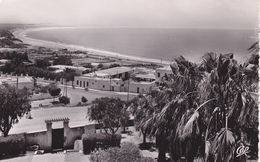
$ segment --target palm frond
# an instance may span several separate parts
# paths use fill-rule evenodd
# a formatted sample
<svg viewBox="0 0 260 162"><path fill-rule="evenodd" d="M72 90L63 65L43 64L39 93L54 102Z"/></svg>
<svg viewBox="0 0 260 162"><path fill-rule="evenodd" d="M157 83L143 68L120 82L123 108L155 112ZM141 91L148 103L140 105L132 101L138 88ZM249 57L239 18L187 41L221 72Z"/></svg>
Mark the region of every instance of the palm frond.
<svg viewBox="0 0 260 162"><path fill-rule="evenodd" d="M199 126L197 121L199 117L199 112L197 111L195 111L191 116L188 121L185 125L182 132L181 139L183 140L192 135L192 134L194 130L196 135L197 133L197 136L200 132Z"/></svg>
<svg viewBox="0 0 260 162"><path fill-rule="evenodd" d="M212 156L215 162L216 161L230 161L233 157L234 159L235 143L235 139L232 132L230 130L223 128L216 134L216 135L213 141L210 149L210 156Z"/></svg>

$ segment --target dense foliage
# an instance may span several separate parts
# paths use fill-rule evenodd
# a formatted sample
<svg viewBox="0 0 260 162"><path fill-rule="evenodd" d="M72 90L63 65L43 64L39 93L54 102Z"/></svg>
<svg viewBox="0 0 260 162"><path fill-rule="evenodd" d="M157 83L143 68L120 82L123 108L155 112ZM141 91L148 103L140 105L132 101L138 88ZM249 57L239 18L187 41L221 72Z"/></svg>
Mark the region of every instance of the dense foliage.
<svg viewBox="0 0 260 162"><path fill-rule="evenodd" d="M86 97L82 96L81 101L82 102L85 104L86 104L88 100L87 99Z"/></svg>
<svg viewBox="0 0 260 162"><path fill-rule="evenodd" d="M121 136L120 134L116 134L110 135L112 134L94 133L87 133L82 135L83 147L84 154L89 154L90 152L100 148L102 149L106 149L110 147L118 147L120 146Z"/></svg>
<svg viewBox="0 0 260 162"><path fill-rule="evenodd" d="M62 55L60 56L58 56L53 62L54 65L72 65L72 62L70 56L63 55L65 56Z"/></svg>
<svg viewBox="0 0 260 162"><path fill-rule="evenodd" d="M55 99L55 97L59 96L61 91L61 89L57 87L58 86L54 83L52 83L49 85L49 89L48 90L50 95L53 96L53 102Z"/></svg>
<svg viewBox="0 0 260 162"><path fill-rule="evenodd" d="M143 157L139 149L135 144L128 142L123 142L120 148L116 147L110 148L106 150L97 151L90 154L90 161L95 162L155 162L155 160L151 158L145 157Z"/></svg>
<svg viewBox="0 0 260 162"><path fill-rule="evenodd" d="M255 94L258 90L258 55L253 54L249 61L243 64L239 64L233 58L233 54L218 55L214 53L205 53L200 64L191 63L181 56L175 59L171 64L172 74L170 77L164 78L150 89L149 93L145 95L140 95L132 100L131 109L135 119L136 128L143 134L144 142L147 135L152 136L156 138L156 145L159 151L158 160L165 161L165 153L169 152L173 161L177 161L184 157L188 161L193 161L195 158L200 159L204 158L204 161L230 161L238 158L235 154L235 150L240 146L250 147L250 158L257 158L258 129L258 99Z"/></svg>
<svg viewBox="0 0 260 162"><path fill-rule="evenodd" d="M66 105L70 103L70 98L66 96L63 96L59 97L59 102L65 104Z"/></svg>
<svg viewBox="0 0 260 162"><path fill-rule="evenodd" d="M27 53L19 52L16 51L10 52L3 51L5 52L0 52L0 59L5 59L10 60L4 64L4 65L0 67L0 71L4 73L10 73L19 75L23 74L23 75L27 74L30 76L38 77L48 79L55 80L59 80L64 77L66 81L74 81L74 76L79 76L79 74L75 72L75 70L70 69L66 69L62 72L56 73L49 68L46 68L51 65L50 62L51 58L46 57L42 59L35 59L35 64L31 64L29 65L25 63L30 63L30 61ZM55 61L54 59L55 64L60 63L60 65L73 65L69 56L59 56Z"/></svg>
<svg viewBox="0 0 260 162"><path fill-rule="evenodd" d="M17 155L21 153L26 151L25 137L24 134L19 134L15 135L11 135L6 137L0 137L0 157L4 156L5 155Z"/></svg>
<svg viewBox="0 0 260 162"><path fill-rule="evenodd" d="M103 128L106 132L108 132L108 128L112 134L116 133L119 128L121 125L122 117L124 117L125 118L127 114L124 113L124 101L120 100L122 99L117 98L101 97L103 98L98 98L92 101L92 105L88 110L89 119L92 120L96 120Z"/></svg>
<svg viewBox="0 0 260 162"><path fill-rule="evenodd" d="M6 84L2 84L4 85L0 85L0 131L4 134L2 135L7 136L9 132L13 125L14 124L18 123L19 119L19 118L23 117L26 113L30 112L31 107L29 98L31 94L29 92L26 88L22 89L17 89L16 87Z"/></svg>

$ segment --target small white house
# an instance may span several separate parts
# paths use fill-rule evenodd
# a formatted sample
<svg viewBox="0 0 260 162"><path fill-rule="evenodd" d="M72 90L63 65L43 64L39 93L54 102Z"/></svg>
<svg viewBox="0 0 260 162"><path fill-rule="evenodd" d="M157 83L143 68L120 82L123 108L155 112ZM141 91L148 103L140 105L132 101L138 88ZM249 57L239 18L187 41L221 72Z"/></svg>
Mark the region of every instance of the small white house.
<svg viewBox="0 0 260 162"><path fill-rule="evenodd" d="M164 76L170 76L172 73L171 67L169 66L168 66L161 68L157 68L155 71L155 75L156 81L160 81Z"/></svg>

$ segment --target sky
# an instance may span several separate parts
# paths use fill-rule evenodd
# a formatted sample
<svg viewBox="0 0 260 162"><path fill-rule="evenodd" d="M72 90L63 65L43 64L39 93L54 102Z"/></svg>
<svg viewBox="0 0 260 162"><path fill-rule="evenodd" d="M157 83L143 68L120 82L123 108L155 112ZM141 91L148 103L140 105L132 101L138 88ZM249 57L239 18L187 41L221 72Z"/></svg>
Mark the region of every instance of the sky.
<svg viewBox="0 0 260 162"><path fill-rule="evenodd" d="M117 26L140 27L159 27L182 28L238 28L247 29L249 28L258 29L259 22L258 7L258 0L0 0L0 23L44 23L71 26Z"/></svg>

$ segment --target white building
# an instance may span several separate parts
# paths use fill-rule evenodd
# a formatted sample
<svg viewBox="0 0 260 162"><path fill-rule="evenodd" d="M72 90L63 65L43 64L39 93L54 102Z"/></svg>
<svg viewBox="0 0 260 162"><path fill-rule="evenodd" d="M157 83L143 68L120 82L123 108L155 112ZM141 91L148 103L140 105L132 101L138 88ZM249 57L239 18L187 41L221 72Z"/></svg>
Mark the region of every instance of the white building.
<svg viewBox="0 0 260 162"><path fill-rule="evenodd" d="M129 85L129 92L134 93L147 93L149 89L155 82L155 78L154 74L138 74L134 77L134 81L131 81Z"/></svg>
<svg viewBox="0 0 260 162"><path fill-rule="evenodd" d="M160 81L164 76L170 76L172 73L171 67L169 66L168 66L161 68L157 68L155 71L155 75L156 81Z"/></svg>
<svg viewBox="0 0 260 162"><path fill-rule="evenodd" d="M66 69L72 69L76 71L77 73L82 74L83 71L87 70L87 68L79 66L75 66L63 65L55 65L47 67L50 68L56 69L55 72L56 73L62 72Z"/></svg>
<svg viewBox="0 0 260 162"><path fill-rule="evenodd" d="M0 59L0 66L3 66L7 63L11 61L12 60L6 59Z"/></svg>
<svg viewBox="0 0 260 162"><path fill-rule="evenodd" d="M35 82L35 81L32 77L26 76L17 76L5 75L5 74L0 76L0 85L7 83L7 84L15 86L18 86L19 89L21 89L25 87L30 88L28 89L34 88Z"/></svg>
<svg viewBox="0 0 260 162"><path fill-rule="evenodd" d="M110 91L127 91L127 86L125 83L126 80L128 80L132 71L132 69L127 67L115 67L113 68L107 69L91 73L83 75L84 76L75 76L74 80L75 82L75 86L78 87L88 88L101 90Z"/></svg>

